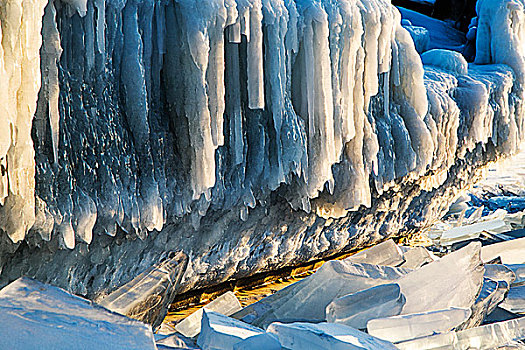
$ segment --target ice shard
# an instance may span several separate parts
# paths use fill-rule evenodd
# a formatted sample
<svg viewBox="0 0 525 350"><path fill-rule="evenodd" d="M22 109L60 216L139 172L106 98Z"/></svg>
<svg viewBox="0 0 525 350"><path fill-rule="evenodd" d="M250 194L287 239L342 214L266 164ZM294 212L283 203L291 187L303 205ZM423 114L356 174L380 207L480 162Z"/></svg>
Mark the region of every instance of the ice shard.
<svg viewBox="0 0 525 350"><path fill-rule="evenodd" d="M438 259L435 255L429 252L426 248L422 247L414 247L403 253L403 258L405 262L399 266L401 267L415 269L419 268L425 264L432 262Z"/></svg>
<svg viewBox="0 0 525 350"><path fill-rule="evenodd" d="M389 240L373 246L362 251L345 259L345 261L356 263L364 263L376 265L392 266L396 266L401 265L404 261L403 255L399 247L395 243L391 238ZM410 268L409 265L405 267Z"/></svg>
<svg viewBox="0 0 525 350"><path fill-rule="evenodd" d="M499 305L499 307L511 312L520 314L525 313L525 285L520 286L511 287L504 299Z"/></svg>
<svg viewBox="0 0 525 350"><path fill-rule="evenodd" d="M266 326L275 321L285 322L296 321L322 321L326 319L326 308L334 299L366 289L377 285L389 283L398 279L411 270L376 265L351 263L352 262L335 260L327 262L314 274L297 283L293 284L266 298L245 308L232 316L252 324L260 326ZM305 309L304 305L309 305Z"/></svg>
<svg viewBox="0 0 525 350"><path fill-rule="evenodd" d="M468 320L471 315L470 309L452 308L413 314L409 314L384 318L379 318L368 321L367 326L367 330L369 334L381 339L396 343L402 342L423 337L430 336L436 333L446 333L456 328Z"/></svg>
<svg viewBox="0 0 525 350"><path fill-rule="evenodd" d="M457 332L458 344L457 346L462 349L474 348L479 349L490 349L499 347L515 341L525 339L525 317L512 320L490 324Z"/></svg>
<svg viewBox="0 0 525 350"><path fill-rule="evenodd" d="M507 231L511 228L501 219L497 219L495 220L485 221L463 226L453 228L444 232L443 233L440 240L441 244L446 245L450 245L454 243L474 238L478 238L483 231L486 231L495 233Z"/></svg>
<svg viewBox="0 0 525 350"><path fill-rule="evenodd" d="M438 350L455 349L458 341L457 336L455 332L451 331L452 332L442 333L425 337L415 338L417 339L409 340L404 342L400 342L395 344L398 349L405 350L418 350L422 349L431 350Z"/></svg>
<svg viewBox="0 0 525 350"><path fill-rule="evenodd" d="M480 257L481 243L471 243L466 247L443 257L439 260L435 261L409 273L396 281L406 299L402 314L425 312L431 310L447 309L452 307L463 308L469 308L474 302L482 284L484 269Z"/></svg>
<svg viewBox="0 0 525 350"><path fill-rule="evenodd" d="M357 329L365 329L368 321L372 319L398 315L401 311L405 303L405 298L401 293L399 285L393 283L391 284L385 284L377 286L333 300L326 308L326 320L329 322L343 324L350 326Z"/></svg>
<svg viewBox="0 0 525 350"><path fill-rule="evenodd" d="M156 349L153 334L150 327L140 322L112 312L85 299L71 294L59 288L44 284L28 278L20 278L0 291L0 310L3 321L0 326L0 347L7 349L21 348L28 349L42 348L51 349L70 349L74 348L97 349Z"/></svg>
<svg viewBox="0 0 525 350"><path fill-rule="evenodd" d="M143 321L150 324L155 328L160 325L166 314L170 303L172 302L180 282L188 264L188 258L183 252L173 253L163 261L153 266L136 277L134 279L97 302L112 311Z"/></svg>
<svg viewBox="0 0 525 350"><path fill-rule="evenodd" d="M275 322L268 327L268 332L275 334L283 347L293 350L312 349L332 349L336 350L351 349L397 349L394 345L386 341L381 340L351 327L339 324L327 323L291 323L287 324Z"/></svg>
<svg viewBox="0 0 525 350"><path fill-rule="evenodd" d="M204 310L202 320L201 331L197 340L198 346L204 350L226 350L233 349L233 346L243 340L253 336L260 335L265 333L263 330L245 323L211 311Z"/></svg>
<svg viewBox="0 0 525 350"><path fill-rule="evenodd" d="M517 281L517 274L513 270L512 265L510 266L499 264L485 264L485 270L484 277L489 278L496 281L505 281L509 286Z"/></svg>
<svg viewBox="0 0 525 350"><path fill-rule="evenodd" d="M488 278L484 278L483 284L479 294L471 308L472 311L471 316L467 321L458 328L458 330L472 328L480 325L484 320L487 315L491 313L494 309L502 300L509 287L508 283L504 281L496 281Z"/></svg>
<svg viewBox="0 0 525 350"><path fill-rule="evenodd" d="M190 349L198 349L194 340L177 333L175 333L156 341L156 345L159 347L160 346L175 348Z"/></svg>
<svg viewBox="0 0 525 350"><path fill-rule="evenodd" d="M506 266L512 270L515 275L515 279L512 283L516 286L525 284L525 264L507 264L509 265L504 265Z"/></svg>
<svg viewBox="0 0 525 350"><path fill-rule="evenodd" d="M229 316L241 310L241 305L234 293L229 291L223 294L206 305L202 308L193 313L180 322L175 327L175 329L186 337L194 337L200 333L202 316L204 310L216 312L224 315Z"/></svg>
<svg viewBox="0 0 525 350"><path fill-rule="evenodd" d="M481 254L482 260L486 262L491 260L497 257L500 257L503 264L520 264L525 263L525 258L523 255L523 250L525 247L525 238L521 238L485 246L481 250Z"/></svg>

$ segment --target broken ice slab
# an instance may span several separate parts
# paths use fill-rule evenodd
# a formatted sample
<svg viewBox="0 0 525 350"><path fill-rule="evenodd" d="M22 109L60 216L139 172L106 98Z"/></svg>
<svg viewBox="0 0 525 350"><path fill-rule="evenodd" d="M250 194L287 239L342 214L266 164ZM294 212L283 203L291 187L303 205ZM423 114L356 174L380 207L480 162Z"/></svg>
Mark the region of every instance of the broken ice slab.
<svg viewBox="0 0 525 350"><path fill-rule="evenodd" d="M512 268L502 264L485 264L485 270L484 277L489 278L496 281L503 281L507 282L509 286L513 284L516 279L516 275L513 271Z"/></svg>
<svg viewBox="0 0 525 350"><path fill-rule="evenodd" d="M351 327L345 325L332 323L305 323L301 322L286 324L275 322L268 327L268 332L276 335L284 348L292 350L314 350L329 349L333 350L360 349L380 349L385 350L397 348L389 342L379 339Z"/></svg>
<svg viewBox="0 0 525 350"><path fill-rule="evenodd" d="M503 281L496 281L486 278L484 278L483 284L480 292L471 308L472 312L471 317L457 329L465 329L479 326L487 315L496 307L501 300L509 285Z"/></svg>
<svg viewBox="0 0 525 350"><path fill-rule="evenodd" d="M504 300L498 306L510 312L521 314L519 313L525 313L525 284L520 286L512 287L508 292Z"/></svg>
<svg viewBox="0 0 525 350"><path fill-rule="evenodd" d="M392 239L386 241L361 251L356 254L349 257L343 260L355 263L366 263L375 265L392 266L398 266L404 262L403 254L400 249L395 243Z"/></svg>
<svg viewBox="0 0 525 350"><path fill-rule="evenodd" d="M204 310L202 318L201 331L198 337L197 342L198 346L205 350L231 350L236 343L238 343L247 338L266 333L261 329L243 322L226 316L212 311Z"/></svg>
<svg viewBox="0 0 525 350"><path fill-rule="evenodd" d="M419 246L420 247L415 247L404 252L403 257L405 261L400 267L415 269L419 268L425 264L432 262L438 259L435 255L429 252L426 248Z"/></svg>
<svg viewBox="0 0 525 350"><path fill-rule="evenodd" d="M200 309L190 315L176 325L175 329L186 337L193 337L199 334L201 329L201 322L203 313L203 309L220 313L226 316L230 316L242 309L241 304L232 291L228 291L212 301Z"/></svg>
<svg viewBox="0 0 525 350"><path fill-rule="evenodd" d="M329 322L343 324L358 329L365 329L368 321L372 319L399 315L405 303L405 298L401 293L399 285L394 284L385 284L377 286L333 300L326 308L326 320Z"/></svg>
<svg viewBox="0 0 525 350"><path fill-rule="evenodd" d="M262 334L253 336L245 339L238 343L233 346L233 350L281 350L282 348L280 343L278 339L275 335L268 333L264 333Z"/></svg>
<svg viewBox="0 0 525 350"><path fill-rule="evenodd" d="M162 346L175 348L188 349L198 349L194 340L190 338L184 336L178 333L174 333L156 341L157 346Z"/></svg>
<svg viewBox="0 0 525 350"><path fill-rule="evenodd" d="M257 326L264 327L275 321L287 322L302 321L324 321L326 306L334 299L382 284L394 281L412 270L408 269L366 264L358 264L347 261L333 260L325 263L316 273L269 296L245 308L232 316Z"/></svg>
<svg viewBox="0 0 525 350"><path fill-rule="evenodd" d="M512 270L516 277L517 278L513 281L512 286L517 286L525 284L525 264L507 264L509 265L504 265L506 266Z"/></svg>
<svg viewBox="0 0 525 350"><path fill-rule="evenodd" d="M119 288L102 299L98 303L108 309L152 325L155 330L162 322L167 312L169 305L173 300L177 291L178 286L188 264L188 256L182 252L177 253L171 253L168 258L153 266L140 274L132 280Z"/></svg>
<svg viewBox="0 0 525 350"><path fill-rule="evenodd" d="M493 349L525 338L525 317L502 322L489 324L482 326L461 331L456 333L458 340L458 349Z"/></svg>
<svg viewBox="0 0 525 350"><path fill-rule="evenodd" d="M477 238L479 237L481 233L485 231L491 233L499 233L511 230L512 228L506 224L504 220L500 219L494 219L496 220L483 221L468 225L451 228L451 229L444 231L440 239L440 243L443 245L451 245L454 243L465 240Z"/></svg>
<svg viewBox="0 0 525 350"><path fill-rule="evenodd" d="M523 238L525 235L525 229L520 229L518 230L506 231L502 233L492 234L485 232L482 233L479 238L453 243L451 247L453 251L463 247L473 241L480 241L482 244L482 246L486 246L507 241L514 240L519 238ZM489 263L488 261L484 263Z"/></svg>
<svg viewBox="0 0 525 350"><path fill-rule="evenodd" d="M463 308L470 308L474 302L483 282L484 268L480 259L481 243L471 243L467 247L451 253L406 275L395 281L400 287L406 301L401 314L407 314L425 312L431 310L447 309L452 307Z"/></svg>
<svg viewBox="0 0 525 350"><path fill-rule="evenodd" d="M482 247L481 252L481 257L483 261L489 261L499 256L503 264L521 264L525 263L525 254L522 253L525 251L525 238L520 238L490 245Z"/></svg>
<svg viewBox="0 0 525 350"><path fill-rule="evenodd" d="M456 349L457 339L456 333L453 331L445 333L442 333L425 337L418 338L410 340L404 342L396 343L396 347L401 350L445 350Z"/></svg>
<svg viewBox="0 0 525 350"><path fill-rule="evenodd" d="M90 349L135 349L139 350L156 349L154 338L151 327L140 322L112 312L87 300L69 293L61 289L27 278L20 278L7 286L0 291L0 349L71 349L75 348Z"/></svg>
<svg viewBox="0 0 525 350"><path fill-rule="evenodd" d="M447 309L415 314L410 314L370 320L367 325L367 330L370 335L395 343L431 335L435 333L446 333L454 329L469 319L472 310L463 308L451 308Z"/></svg>

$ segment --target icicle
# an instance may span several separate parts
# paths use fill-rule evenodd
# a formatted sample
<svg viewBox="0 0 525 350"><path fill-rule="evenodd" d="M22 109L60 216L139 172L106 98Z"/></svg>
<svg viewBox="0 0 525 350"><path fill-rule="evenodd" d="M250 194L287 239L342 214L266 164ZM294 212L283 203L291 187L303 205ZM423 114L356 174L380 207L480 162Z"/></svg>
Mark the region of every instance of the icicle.
<svg viewBox="0 0 525 350"><path fill-rule="evenodd" d="M0 209L0 229L8 234L9 238L15 243L22 240L35 221L35 154L31 134L32 121L35 113L38 93L41 84L39 51L42 44L41 36L42 18L47 1L39 0L29 2L17 0L0 2L0 22L2 39L1 44L3 51L0 57L0 74L4 78L0 86L0 101L6 113L0 119L7 120L0 126L8 128L0 135L5 137L0 142L2 152L7 151L7 154L0 154L0 173L2 177L2 188L5 195L6 176L9 195L4 199L4 204Z"/></svg>
<svg viewBox="0 0 525 350"><path fill-rule="evenodd" d="M87 0L61 0L69 4L73 9L77 11L80 16L83 17L86 15L87 11Z"/></svg>
<svg viewBox="0 0 525 350"><path fill-rule="evenodd" d="M94 4L97 9L96 33L97 43L97 50L105 59L105 38L106 34L105 30L106 20L105 16L106 6L106 0L94 0Z"/></svg>
<svg viewBox="0 0 525 350"><path fill-rule="evenodd" d="M317 4L313 3L303 9L305 24L303 43L303 68L305 72L305 90L302 103L304 109L303 114L308 119L308 156L309 160L307 188L308 196L312 198L316 197L323 188L325 183L332 180L331 166L338 160L335 148L334 133L332 82L332 74L330 62L330 53L328 40L329 34L327 13Z"/></svg>
<svg viewBox="0 0 525 350"><path fill-rule="evenodd" d="M225 50L224 30L227 19L227 13L225 8L222 8L215 18L215 23L208 28L210 45L208 64L206 75L206 80L208 84L208 99L210 114L212 143L216 147L224 145L224 124L225 96L225 84L224 80L225 62L224 50Z"/></svg>
<svg viewBox="0 0 525 350"><path fill-rule="evenodd" d="M60 39L55 18L56 12L54 2L51 0L45 10L42 27L43 37L45 38L41 52L42 56L43 75L43 89L48 98L48 110L49 122L51 129L53 156L55 163L58 162L59 132L60 117L58 108L59 102L59 90L58 63L62 53L62 49L60 45Z"/></svg>
<svg viewBox="0 0 525 350"><path fill-rule="evenodd" d="M249 23L247 51L247 64L249 109L263 109L265 105L264 102L264 83L263 60L263 42L262 23L263 19L262 10L262 4L260 0L254 0L248 16Z"/></svg>
<svg viewBox="0 0 525 350"><path fill-rule="evenodd" d="M87 14L84 20L85 29L84 34L85 58L85 62L86 62L84 70L87 78L91 72L95 62L95 27L94 10L93 3L89 2L87 5Z"/></svg>
<svg viewBox="0 0 525 350"><path fill-rule="evenodd" d="M229 145L232 156L233 165L238 165L242 163L244 159L243 121L242 115L241 104L240 68L239 65L239 45L234 43L230 39L226 46L226 73L225 80L227 93L226 98L227 102L226 107L226 112L229 118L229 132L230 140ZM231 35L232 31L229 32Z"/></svg>

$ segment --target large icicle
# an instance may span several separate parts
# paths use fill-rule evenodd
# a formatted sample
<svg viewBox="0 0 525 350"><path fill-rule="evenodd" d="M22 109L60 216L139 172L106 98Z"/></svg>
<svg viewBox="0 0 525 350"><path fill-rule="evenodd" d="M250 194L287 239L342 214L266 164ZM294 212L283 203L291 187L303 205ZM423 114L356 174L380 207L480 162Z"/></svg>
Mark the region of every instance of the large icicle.
<svg viewBox="0 0 525 350"><path fill-rule="evenodd" d="M0 117L1 122L0 147L0 173L2 180L0 184L0 197L3 204L0 208L0 229L7 233L13 242L18 242L22 240L35 221L35 167L33 143L31 137L32 120L36 109L37 95L41 84L40 79L35 78L40 76L40 61L39 52L42 41L41 32L42 18L47 1L42 0L32 1L13 0L0 2L1 47L0 54L0 75L2 79L0 86L0 103L3 113Z"/></svg>
<svg viewBox="0 0 525 350"><path fill-rule="evenodd" d="M58 162L59 132L59 123L60 119L59 110L59 89L58 62L62 53L62 49L60 45L60 39L55 18L56 16L56 10L54 4L54 0L51 0L46 7L42 27L43 36L47 39L43 43L41 52L42 76L42 89L48 101L48 114L52 141L53 155L54 163ZM44 127L39 136L43 140L45 137L45 129ZM42 118L41 123L45 126L47 119Z"/></svg>
<svg viewBox="0 0 525 350"><path fill-rule="evenodd" d="M247 40L247 70L248 100L249 98L248 106L252 109L263 109L265 106L264 96L263 47L263 38L262 25L263 19L262 8L262 4L261 0L250 0L250 7L243 20L246 28Z"/></svg>
<svg viewBox="0 0 525 350"><path fill-rule="evenodd" d="M314 198L323 188L326 182L330 182L333 189L333 179L331 167L337 160L334 139L333 100L331 79L332 75L330 60L328 17L324 9L316 2L307 2L299 8L302 13L304 24L301 54L302 63L299 74L303 80L300 113L307 122L308 128L308 163L307 192L309 197Z"/></svg>

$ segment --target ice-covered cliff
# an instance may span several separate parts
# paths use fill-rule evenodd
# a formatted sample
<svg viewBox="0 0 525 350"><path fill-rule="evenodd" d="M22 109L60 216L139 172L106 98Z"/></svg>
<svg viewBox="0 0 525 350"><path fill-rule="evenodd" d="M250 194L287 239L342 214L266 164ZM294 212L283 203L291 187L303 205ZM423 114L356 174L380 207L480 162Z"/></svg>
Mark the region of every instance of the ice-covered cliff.
<svg viewBox="0 0 525 350"><path fill-rule="evenodd" d="M110 289L157 261L165 251L183 249L191 256L185 287L217 282L334 253L424 224L444 209L458 187L471 181L472 170L488 159L514 152L523 134L524 62L524 7L521 1L483 0L478 3L476 64L468 64L459 53L435 49L419 55L409 31L401 25L401 13L386 0L85 0L0 1L1 44L0 85L0 156L2 180L0 184L0 262L2 283L23 274L68 287L78 293L91 294Z"/></svg>

